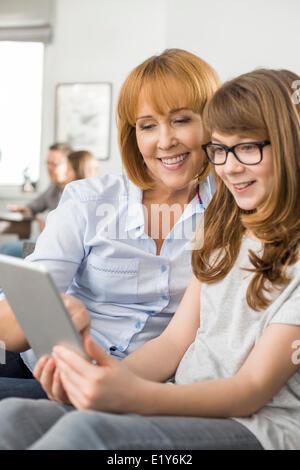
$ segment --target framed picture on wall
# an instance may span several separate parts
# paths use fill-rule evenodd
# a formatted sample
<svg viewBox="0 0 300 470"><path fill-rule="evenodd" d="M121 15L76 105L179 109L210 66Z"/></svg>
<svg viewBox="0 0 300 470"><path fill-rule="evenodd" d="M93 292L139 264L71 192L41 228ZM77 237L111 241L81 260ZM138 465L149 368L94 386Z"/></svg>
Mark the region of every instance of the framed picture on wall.
<svg viewBox="0 0 300 470"><path fill-rule="evenodd" d="M55 128L56 142L68 142L75 151L80 150L87 150L94 154L97 159L102 160L108 159L110 155L110 131L111 111L112 87L111 83L105 82L99 83L68 83L58 84L56 88L56 117Z"/></svg>

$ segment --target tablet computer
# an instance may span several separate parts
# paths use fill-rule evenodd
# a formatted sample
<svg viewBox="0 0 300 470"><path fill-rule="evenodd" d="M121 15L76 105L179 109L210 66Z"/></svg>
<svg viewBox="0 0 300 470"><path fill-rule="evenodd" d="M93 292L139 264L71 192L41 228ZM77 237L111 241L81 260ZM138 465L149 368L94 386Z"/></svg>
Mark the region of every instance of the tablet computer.
<svg viewBox="0 0 300 470"><path fill-rule="evenodd" d="M75 327L50 274L45 267L40 264L35 263L31 263L25 260L5 255L0 255L0 287L3 291L27 339L37 358L43 355L51 355L54 346L60 344L71 348L83 356L88 359L82 343L81 338Z"/></svg>

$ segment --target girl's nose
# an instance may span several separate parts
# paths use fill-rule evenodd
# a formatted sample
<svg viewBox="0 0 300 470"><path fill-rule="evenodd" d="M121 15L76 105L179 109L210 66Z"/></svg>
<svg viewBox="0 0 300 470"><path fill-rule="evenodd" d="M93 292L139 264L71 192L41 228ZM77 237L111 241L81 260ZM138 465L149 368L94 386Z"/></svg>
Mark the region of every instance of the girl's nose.
<svg viewBox="0 0 300 470"><path fill-rule="evenodd" d="M238 161L233 152L229 152L227 156L227 160L224 166L225 171L229 173L236 172L240 172L244 171L245 167L243 164Z"/></svg>

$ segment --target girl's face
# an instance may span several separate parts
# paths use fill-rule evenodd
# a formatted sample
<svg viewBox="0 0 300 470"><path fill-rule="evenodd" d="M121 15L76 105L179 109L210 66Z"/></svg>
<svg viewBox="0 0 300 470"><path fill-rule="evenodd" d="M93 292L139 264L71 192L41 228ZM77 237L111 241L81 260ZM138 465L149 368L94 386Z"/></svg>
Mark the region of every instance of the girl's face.
<svg viewBox="0 0 300 470"><path fill-rule="evenodd" d="M232 194L238 206L244 210L251 210L258 209L266 200L272 189L274 178L274 165L271 146L267 145L262 149L263 153L263 157L261 162L255 165L244 165L238 161L232 152L228 154L226 163L223 165L215 165L215 170L218 175L223 181ZM216 144L223 144L230 147L243 142L254 142L260 140L245 136L233 135L229 136L214 132L211 141Z"/></svg>
<svg viewBox="0 0 300 470"><path fill-rule="evenodd" d="M165 190L177 190L182 189L190 185L193 178L200 173L205 158L202 151L201 146L203 142L203 134L202 121L200 115L195 113L190 109L184 107L177 109L170 109L164 114L158 114L149 103L144 100L141 95L138 105L136 124L136 136L138 146L148 170L160 189Z"/></svg>

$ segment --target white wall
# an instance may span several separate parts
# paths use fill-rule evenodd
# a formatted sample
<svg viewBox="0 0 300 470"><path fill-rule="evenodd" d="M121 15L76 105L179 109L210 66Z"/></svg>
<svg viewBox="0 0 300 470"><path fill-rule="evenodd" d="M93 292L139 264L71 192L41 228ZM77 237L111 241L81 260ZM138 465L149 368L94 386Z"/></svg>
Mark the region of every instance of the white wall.
<svg viewBox="0 0 300 470"><path fill-rule="evenodd" d="M52 44L46 46L45 56L44 99L41 157L44 161L48 146L54 141L55 99L55 88L58 83L69 82L110 81L113 86L113 104L110 160L101 162L101 173L121 171L121 162L118 150L115 120L115 108L120 87L125 77L133 67L151 55L162 52L165 48L177 47L189 50L197 54L215 67L222 80L232 77L260 66L280 68L289 68L300 74L300 56L299 52L300 36L300 0L114 0L56 0L56 7L54 17L54 34ZM45 165L41 165L42 172L40 190L48 184Z"/></svg>
<svg viewBox="0 0 300 470"><path fill-rule="evenodd" d="M120 87L124 79L131 69L152 54L160 53L167 47L180 47L194 52L215 67L222 80L224 80L259 67L289 68L294 71L300 73L300 56L299 52L300 36L300 0L184 0L84 0L56 0L54 39L52 44L46 47L45 62L44 103L42 145L42 159L54 138L54 101L56 84L63 82L88 81L111 81L113 86L113 104L110 160L101 162L101 173L121 171L121 163L117 143L117 135L115 123L115 108ZM48 184L44 166L41 181L42 187Z"/></svg>
<svg viewBox="0 0 300 470"><path fill-rule="evenodd" d="M44 102L42 136L42 158L44 158L48 147L54 140L55 102L55 88L58 83L73 82L108 81L112 83L113 89L111 147L111 154L109 160L101 162L101 173L116 172L121 172L121 162L118 150L115 120L115 109L119 91L122 83L132 68L151 55L159 53L165 48L166 34L166 0L56 0L56 9L54 17L54 34L52 44L46 46L45 57ZM42 164L41 187L47 185L47 176Z"/></svg>
<svg viewBox="0 0 300 470"><path fill-rule="evenodd" d="M299 52L300 40L300 0L184 0L167 0L167 46L183 48L195 53L212 65L217 71L222 81L259 67L288 68L300 74L300 56Z"/></svg>

